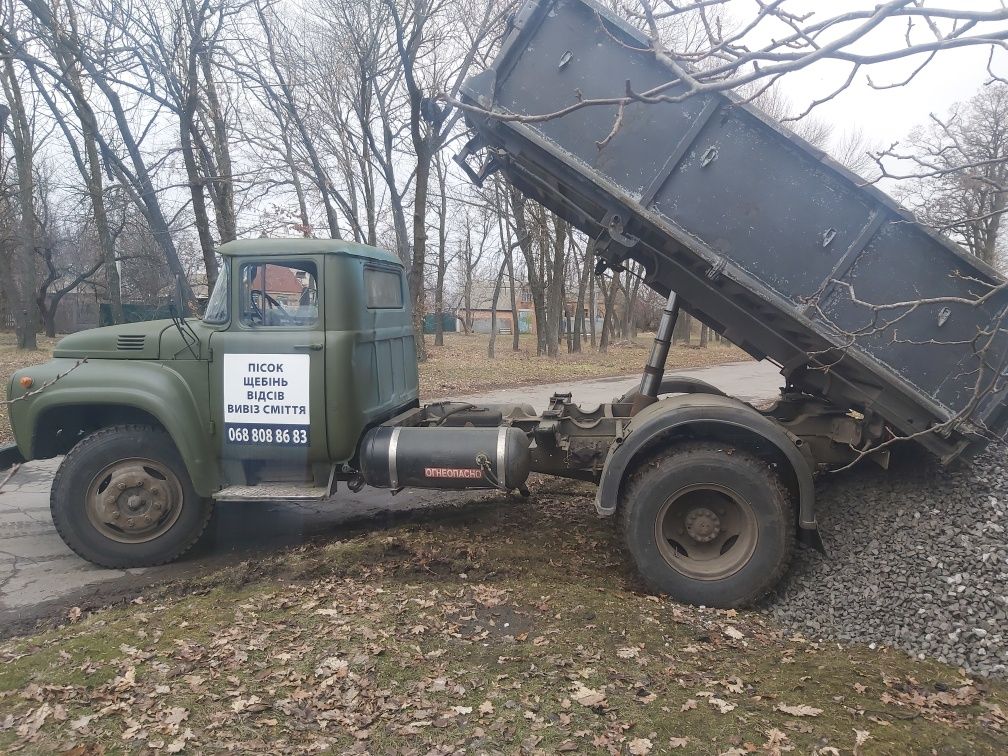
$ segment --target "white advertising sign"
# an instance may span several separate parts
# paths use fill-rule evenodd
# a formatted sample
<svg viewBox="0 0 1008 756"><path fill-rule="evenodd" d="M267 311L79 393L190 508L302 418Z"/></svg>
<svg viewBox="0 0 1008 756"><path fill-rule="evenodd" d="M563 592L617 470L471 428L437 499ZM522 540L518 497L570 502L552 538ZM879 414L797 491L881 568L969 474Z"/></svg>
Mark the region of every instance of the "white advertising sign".
<svg viewBox="0 0 1008 756"><path fill-rule="evenodd" d="M224 354L223 391L225 437L228 443L262 445L307 446L309 442L310 422L310 356L297 354Z"/></svg>

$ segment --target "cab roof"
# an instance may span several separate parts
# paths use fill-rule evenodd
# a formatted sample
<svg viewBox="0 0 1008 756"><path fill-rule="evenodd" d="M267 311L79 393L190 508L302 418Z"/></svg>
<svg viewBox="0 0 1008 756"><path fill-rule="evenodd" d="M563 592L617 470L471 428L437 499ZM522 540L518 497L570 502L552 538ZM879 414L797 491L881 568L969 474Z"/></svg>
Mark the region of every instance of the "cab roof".
<svg viewBox="0 0 1008 756"><path fill-rule="evenodd" d="M299 238L259 238L255 239L240 239L225 243L217 249L220 254L226 256L283 256L313 254L332 254L353 256L396 265L402 267L401 261L394 255L388 251L350 241L327 239Z"/></svg>

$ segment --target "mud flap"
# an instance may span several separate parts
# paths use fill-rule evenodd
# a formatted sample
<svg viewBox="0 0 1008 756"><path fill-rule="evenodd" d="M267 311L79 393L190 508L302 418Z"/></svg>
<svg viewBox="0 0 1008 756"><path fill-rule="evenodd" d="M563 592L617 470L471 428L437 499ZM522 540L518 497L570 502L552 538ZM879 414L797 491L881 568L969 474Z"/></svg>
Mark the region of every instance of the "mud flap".
<svg viewBox="0 0 1008 756"><path fill-rule="evenodd" d="M825 557L829 557L829 553L818 529L817 526L812 527L799 527L797 534L798 541L805 546L816 549Z"/></svg>

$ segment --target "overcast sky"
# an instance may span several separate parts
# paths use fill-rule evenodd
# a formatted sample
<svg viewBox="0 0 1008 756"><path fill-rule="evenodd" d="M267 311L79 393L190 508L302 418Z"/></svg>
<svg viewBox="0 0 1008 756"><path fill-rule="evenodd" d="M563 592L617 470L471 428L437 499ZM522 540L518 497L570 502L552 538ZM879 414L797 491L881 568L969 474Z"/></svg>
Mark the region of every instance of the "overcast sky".
<svg viewBox="0 0 1008 756"><path fill-rule="evenodd" d="M877 84L899 82L924 61L923 56L861 69L850 89L813 111L816 116L834 124L838 131L854 127L862 128L874 143L886 146L895 140L904 138L913 127L926 121L929 113L943 114L956 102L968 98L989 79L986 66L990 47L943 51L906 87L879 91L868 85L868 75ZM826 60L785 78L782 89L794 103L799 113L813 100L829 93L845 80L850 70L849 64ZM890 19L860 42L854 50L861 52L875 52L897 49L905 45L906 20ZM874 0L794 0L785 6L794 12L815 12L817 18L828 18L850 10L872 8L879 4ZM999 0L927 0L926 6L980 10L994 10L1002 8ZM751 19L758 8L754 0L730 0L731 14L737 20ZM1008 51L1000 50L995 57L995 72L1008 75ZM918 22L912 37L915 42L934 40L928 29ZM783 27L772 29L769 24L763 27L762 35L784 35ZM970 34L977 34L993 25L979 25Z"/></svg>

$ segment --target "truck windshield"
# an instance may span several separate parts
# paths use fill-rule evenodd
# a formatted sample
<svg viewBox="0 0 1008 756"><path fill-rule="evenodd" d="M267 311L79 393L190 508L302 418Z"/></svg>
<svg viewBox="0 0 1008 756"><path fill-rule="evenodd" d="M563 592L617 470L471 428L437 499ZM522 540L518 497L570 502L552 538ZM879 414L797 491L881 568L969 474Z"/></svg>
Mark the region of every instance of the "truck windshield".
<svg viewBox="0 0 1008 756"><path fill-rule="evenodd" d="M229 317L229 266L225 260L225 264L221 267L220 272L213 290L208 300L203 318L204 322L212 324L223 324L227 322Z"/></svg>

